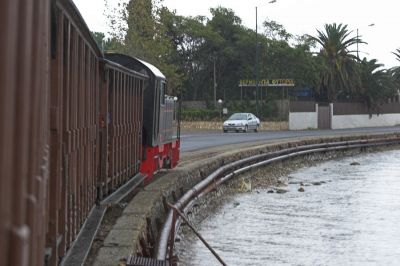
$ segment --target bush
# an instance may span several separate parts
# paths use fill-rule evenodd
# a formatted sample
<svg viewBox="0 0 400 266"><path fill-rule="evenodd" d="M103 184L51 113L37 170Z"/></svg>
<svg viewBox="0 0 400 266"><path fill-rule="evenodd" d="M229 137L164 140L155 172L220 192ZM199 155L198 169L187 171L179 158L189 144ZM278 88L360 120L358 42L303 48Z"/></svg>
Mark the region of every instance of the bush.
<svg viewBox="0 0 400 266"><path fill-rule="evenodd" d="M259 102L260 111L259 115L261 120L278 121L282 120L279 116L278 107L275 100L271 99L266 100L268 101ZM254 114L257 115L257 110L255 101L250 101L246 99L242 102L238 101L234 101L227 103L227 106L230 114L238 112L249 112Z"/></svg>
<svg viewBox="0 0 400 266"><path fill-rule="evenodd" d="M220 116L221 109L183 109L181 115L181 120L186 121L217 121L224 120L234 113L243 112L249 112L257 115L256 109L256 105L255 101L251 101L247 100L241 101L232 101L225 103L223 107L226 107L228 110L228 114ZM259 102L260 111L259 115L261 120L266 121L280 121L285 120L280 113L276 101L273 99L268 99L267 101Z"/></svg>
<svg viewBox="0 0 400 266"><path fill-rule="evenodd" d="M220 111L215 109L183 109L181 115L181 120L186 121L203 121L218 120L220 116Z"/></svg>

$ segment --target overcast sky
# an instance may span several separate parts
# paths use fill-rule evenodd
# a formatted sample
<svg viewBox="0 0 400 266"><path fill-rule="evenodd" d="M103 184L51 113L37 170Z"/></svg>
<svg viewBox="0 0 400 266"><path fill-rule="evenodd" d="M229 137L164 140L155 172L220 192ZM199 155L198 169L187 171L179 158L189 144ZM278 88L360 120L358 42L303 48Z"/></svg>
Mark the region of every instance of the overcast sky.
<svg viewBox="0 0 400 266"><path fill-rule="evenodd" d="M316 35L316 29L323 29L324 23L340 23L347 24L349 29L354 31L354 38L358 27L362 39L369 44L359 44L360 57L375 58L387 68L400 65L392 53L400 47L400 36L399 32L400 20L398 0L381 0L377 1L367 0L278 0L270 5L269 0L165 0L163 4L172 10L176 10L178 15L190 16L203 15L210 17L209 8L220 6L231 8L242 21L243 25L255 30L255 7L258 6L258 17L259 31L262 31L261 24L266 18L276 21L284 26L289 33L296 35L301 35L305 34ZM91 30L96 31L108 32L107 22L104 16L104 0L73 0L81 12ZM122 0L108 0L109 3L116 3ZM374 26L367 26L374 23Z"/></svg>

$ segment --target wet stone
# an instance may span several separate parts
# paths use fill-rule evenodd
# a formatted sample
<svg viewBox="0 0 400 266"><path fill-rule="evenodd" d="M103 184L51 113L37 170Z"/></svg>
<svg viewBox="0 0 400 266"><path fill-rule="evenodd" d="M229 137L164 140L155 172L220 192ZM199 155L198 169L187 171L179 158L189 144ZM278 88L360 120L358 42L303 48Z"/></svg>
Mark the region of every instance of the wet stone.
<svg viewBox="0 0 400 266"><path fill-rule="evenodd" d="M289 191L285 189L278 189L277 188L276 193L281 194L287 193Z"/></svg>

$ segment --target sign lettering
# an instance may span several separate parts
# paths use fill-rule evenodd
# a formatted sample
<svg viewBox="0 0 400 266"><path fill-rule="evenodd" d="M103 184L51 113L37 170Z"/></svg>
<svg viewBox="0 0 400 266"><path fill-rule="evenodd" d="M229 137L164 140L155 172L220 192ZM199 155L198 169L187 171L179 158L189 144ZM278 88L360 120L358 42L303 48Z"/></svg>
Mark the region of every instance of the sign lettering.
<svg viewBox="0 0 400 266"><path fill-rule="evenodd" d="M258 85L261 87L291 87L295 86L295 83L293 79L261 79L263 80L259 80ZM239 86L242 87L256 87L256 82L255 80L243 79L245 80L240 80Z"/></svg>

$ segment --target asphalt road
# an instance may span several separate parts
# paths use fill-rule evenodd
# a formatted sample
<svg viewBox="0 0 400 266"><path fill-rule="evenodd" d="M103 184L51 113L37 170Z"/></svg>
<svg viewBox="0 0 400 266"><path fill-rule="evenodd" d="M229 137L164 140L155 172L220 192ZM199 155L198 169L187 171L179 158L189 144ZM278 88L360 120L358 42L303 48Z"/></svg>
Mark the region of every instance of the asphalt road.
<svg viewBox="0 0 400 266"><path fill-rule="evenodd" d="M226 133L214 131L185 132L181 132L181 152L185 153L218 146L241 143L277 140L284 139L292 139L297 137L320 136L333 136L350 135L367 134L390 133L400 133L400 126L394 127L385 127L363 128L351 129L329 130L316 130L294 131L262 131L255 133L251 132L245 133Z"/></svg>

